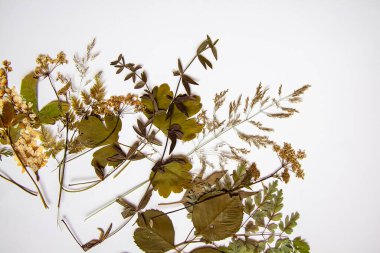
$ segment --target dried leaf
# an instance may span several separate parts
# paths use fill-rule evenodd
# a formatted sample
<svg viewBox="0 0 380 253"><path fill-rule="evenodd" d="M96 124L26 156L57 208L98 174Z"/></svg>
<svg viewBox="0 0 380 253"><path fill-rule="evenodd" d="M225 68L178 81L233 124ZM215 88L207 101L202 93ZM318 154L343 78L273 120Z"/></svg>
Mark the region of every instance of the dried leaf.
<svg viewBox="0 0 380 253"><path fill-rule="evenodd" d="M35 73L31 72L23 78L21 85L21 89L20 92L21 96L25 99L27 103L31 102L33 104L32 107L33 112L36 113L38 112L38 79L34 79L34 74Z"/></svg>
<svg viewBox="0 0 380 253"><path fill-rule="evenodd" d="M139 215L137 222L139 226L134 233L134 238L135 242L140 249L147 253L160 253L165 252L174 248L174 241L175 233L174 228L172 222L169 217L160 211L156 210L149 210Z"/></svg>
<svg viewBox="0 0 380 253"><path fill-rule="evenodd" d="M94 116L91 116L86 119L84 119L78 123L79 137L80 142L86 146L92 148L108 144L112 144L118 140L118 134L121 129L122 125L121 121L117 116L108 115L104 118L105 126L100 119Z"/></svg>
<svg viewBox="0 0 380 253"><path fill-rule="evenodd" d="M181 131L184 135L180 139L184 141L189 141L196 137L196 134L202 131L204 125L197 123L196 118L188 118L193 116L200 111L202 105L200 102L200 96L192 96L192 99L187 100L182 103L186 108L187 113L189 117L183 113L175 106L172 111L171 122L165 113L159 113L154 116L153 124L161 130L164 134L168 134L169 124L177 124L181 126ZM154 101L155 101L157 105L157 109L167 111L171 103L171 99L167 98L173 96L173 92L172 92L167 84L163 84L159 87L155 87L153 90L155 97ZM141 100L145 108L145 115L149 118L153 117L152 113L156 110L153 101L147 96L143 96Z"/></svg>
<svg viewBox="0 0 380 253"><path fill-rule="evenodd" d="M219 253L220 251L215 248L211 247L201 247L199 248L194 249L189 253Z"/></svg>
<svg viewBox="0 0 380 253"><path fill-rule="evenodd" d="M185 157L179 156L170 158L158 167L157 171L152 171L150 177L154 190L158 190L158 193L165 198L166 198L172 193L170 192L179 193L184 189L188 189L191 185L192 176L189 171L192 169L192 164Z"/></svg>
<svg viewBox="0 0 380 253"><path fill-rule="evenodd" d="M193 223L197 233L201 234L206 239L212 241L216 241L224 239L239 231L243 216L243 206L239 197L235 196L232 197L227 194L216 196L222 192L213 192L203 196L198 200L202 202L194 206L192 216Z"/></svg>
<svg viewBox="0 0 380 253"><path fill-rule="evenodd" d="M13 105L10 101L6 100L4 100L3 105L1 117L0 127L10 127L15 117L15 111Z"/></svg>
<svg viewBox="0 0 380 253"><path fill-rule="evenodd" d="M94 168L99 167L104 169L107 165L114 167L115 167L125 160L125 156L124 155L124 159L118 159L120 160L114 159L108 159L110 158L120 154L120 152L116 149L114 148L116 147L121 148L116 144L110 144L99 149L95 152L93 154L93 158L91 163Z"/></svg>
<svg viewBox="0 0 380 253"><path fill-rule="evenodd" d="M46 124L53 124L61 117L65 115L65 114L69 109L69 105L67 102L63 101L59 101L55 100L56 101L52 101L46 105L39 111L38 116L39 119L41 123Z"/></svg>

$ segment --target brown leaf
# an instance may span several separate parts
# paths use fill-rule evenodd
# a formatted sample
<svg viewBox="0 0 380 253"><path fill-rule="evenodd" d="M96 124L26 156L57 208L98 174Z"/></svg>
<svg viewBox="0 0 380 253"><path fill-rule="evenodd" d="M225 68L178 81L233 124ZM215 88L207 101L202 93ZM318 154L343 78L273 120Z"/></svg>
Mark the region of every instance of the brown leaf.
<svg viewBox="0 0 380 253"><path fill-rule="evenodd" d="M141 200L138 206L139 211L140 210L144 209L149 202L150 199L152 195L153 189L152 187L151 189L149 189Z"/></svg>

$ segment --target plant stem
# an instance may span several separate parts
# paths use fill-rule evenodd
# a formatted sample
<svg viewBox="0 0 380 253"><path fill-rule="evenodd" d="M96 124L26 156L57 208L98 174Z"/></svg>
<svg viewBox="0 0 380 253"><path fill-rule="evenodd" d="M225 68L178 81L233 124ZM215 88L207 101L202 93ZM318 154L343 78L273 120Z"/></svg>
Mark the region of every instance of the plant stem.
<svg viewBox="0 0 380 253"><path fill-rule="evenodd" d="M21 189L30 194L34 196L37 196L37 193L27 188L16 182L12 179L4 176L0 174L0 177L9 182L12 183Z"/></svg>
<svg viewBox="0 0 380 253"><path fill-rule="evenodd" d="M94 216L103 210L115 203L116 203L117 199L120 198L122 198L126 196L134 191L138 189L142 186L148 182L150 181L148 180L145 181L135 186L119 196L118 198L114 199L105 204L101 207L95 210L89 214L90 215L86 217L85 220L86 221Z"/></svg>
<svg viewBox="0 0 380 253"><path fill-rule="evenodd" d="M99 180L94 180L85 182L75 183L69 184L69 186L83 185L84 184L96 183L102 180L97 179Z"/></svg>
<svg viewBox="0 0 380 253"><path fill-rule="evenodd" d="M186 154L186 156L189 156L196 152L200 149L206 145L219 137L230 130L252 119L253 118L276 104L275 102L272 102L272 103L265 107L260 109L258 112L252 115L241 121L237 122L237 123L230 126L222 129L221 131L217 133L209 139L204 142L204 139L199 142L191 151ZM278 103L290 97L291 95L291 94L278 100L277 103Z"/></svg>
<svg viewBox="0 0 380 253"><path fill-rule="evenodd" d="M67 153L68 145L69 127L68 129L69 119L69 115L70 114L66 113L66 125L67 123L66 130L65 147L64 151L64 155L63 157L60 172L61 170L59 181L60 185L59 196L57 206L59 210L60 207L61 199L62 195L64 180L64 176L65 172Z"/></svg>
<svg viewBox="0 0 380 253"><path fill-rule="evenodd" d="M129 160L114 176L114 178L115 178L120 175L120 174L132 161L133 160ZM141 144L141 142L135 152L135 153L140 151L148 144L144 143L144 144L140 149L139 151L138 149Z"/></svg>
<svg viewBox="0 0 380 253"><path fill-rule="evenodd" d="M61 220L66 227L73 238L82 249L82 245L74 234L71 230L68 225L63 218L62 220Z"/></svg>
<svg viewBox="0 0 380 253"><path fill-rule="evenodd" d="M195 237L193 240L184 241L175 245L175 247L177 247L185 244L196 243L203 242L201 240L195 241L194 242ZM181 249L181 250L182 251L184 248Z"/></svg>

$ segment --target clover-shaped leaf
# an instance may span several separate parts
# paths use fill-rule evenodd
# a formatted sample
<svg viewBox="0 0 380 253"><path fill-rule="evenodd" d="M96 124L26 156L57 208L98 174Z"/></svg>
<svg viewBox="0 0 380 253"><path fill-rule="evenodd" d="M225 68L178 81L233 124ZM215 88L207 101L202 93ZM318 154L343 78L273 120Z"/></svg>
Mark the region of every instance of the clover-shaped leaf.
<svg viewBox="0 0 380 253"><path fill-rule="evenodd" d="M163 133L167 135L171 125L176 124L180 126L183 134L179 139L185 141L191 140L196 137L196 134L202 131L204 125L197 123L196 118L190 118L200 111L202 105L200 102L200 97L195 95L187 96L179 95L172 105L171 104L173 93L167 84L162 84L162 85L153 89L152 94L142 96L141 100L145 108L145 115L149 118L153 118L153 124L160 129ZM170 113L169 118L166 112Z"/></svg>

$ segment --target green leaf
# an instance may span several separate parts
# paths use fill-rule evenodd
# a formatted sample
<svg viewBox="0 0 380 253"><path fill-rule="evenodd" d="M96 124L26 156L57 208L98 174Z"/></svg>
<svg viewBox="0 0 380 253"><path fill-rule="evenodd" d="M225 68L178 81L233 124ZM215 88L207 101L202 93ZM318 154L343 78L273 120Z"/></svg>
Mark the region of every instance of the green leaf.
<svg viewBox="0 0 380 253"><path fill-rule="evenodd" d="M211 247L202 247L194 249L189 253L218 253L221 252L216 249Z"/></svg>
<svg viewBox="0 0 380 253"><path fill-rule="evenodd" d="M265 212L261 210L258 209L254 214L252 217L254 219L257 226L264 227L266 226L265 221Z"/></svg>
<svg viewBox="0 0 380 253"><path fill-rule="evenodd" d="M270 223L267 228L270 232L274 232L277 228L277 224L273 223Z"/></svg>
<svg viewBox="0 0 380 253"><path fill-rule="evenodd" d="M78 138L81 143L87 147L94 148L98 146L102 146L107 144L111 144L118 141L118 133L120 132L122 125L121 120L115 116L109 115L104 117L104 123L98 118L94 116L91 116L86 119L84 119L78 123L79 136Z"/></svg>
<svg viewBox="0 0 380 253"><path fill-rule="evenodd" d="M280 221L279 226L280 230L286 233L286 234L290 234L293 232L293 228L297 225L297 220L298 220L300 216L298 212L294 212L296 213L292 213L290 217L288 216L286 216L285 221L286 222Z"/></svg>
<svg viewBox="0 0 380 253"><path fill-rule="evenodd" d="M259 249L257 245L251 245L248 240L245 242L239 239L238 240L234 240L227 246L229 247L220 247L218 248L221 252L226 253L253 253L264 252Z"/></svg>
<svg viewBox="0 0 380 253"><path fill-rule="evenodd" d="M278 252L283 253L291 253L295 252L293 251L292 242L288 239L290 238L285 238L283 239L281 238L277 240L275 246L276 249L280 249L279 250Z"/></svg>
<svg viewBox="0 0 380 253"><path fill-rule="evenodd" d="M2 146L4 147L0 147L0 161L2 156L8 157L13 155L13 153L12 149Z"/></svg>
<svg viewBox="0 0 380 253"><path fill-rule="evenodd" d="M34 74L35 73L31 72L23 78L21 85L21 89L20 93L27 103L31 102L33 105L32 104L32 109L36 114L38 111L38 79L34 79Z"/></svg>
<svg viewBox="0 0 380 253"><path fill-rule="evenodd" d="M169 125L171 122L172 125L177 124L181 126L181 132L183 132L183 136L179 140L188 141L194 139L198 133L202 131L203 125L197 123L196 119L191 117L198 113L202 107L202 105L200 102L200 97L193 95L192 98L183 102L184 108L185 106L188 117L182 112L175 106L174 106L171 118L167 118L166 110L167 111L171 102L170 96L172 98L173 93L167 84L163 84L158 87L156 86L152 91L155 96L156 107L153 101L144 95L141 100L146 109L145 114L148 118L152 118L156 108L161 111L154 116L153 124L163 132L164 134L168 134Z"/></svg>
<svg viewBox="0 0 380 253"><path fill-rule="evenodd" d="M248 215L252 214L251 213L254 209L255 205L254 205L251 197L247 197L249 198L246 198L244 205L244 212Z"/></svg>
<svg viewBox="0 0 380 253"><path fill-rule="evenodd" d="M310 251L310 247L306 241L300 237L297 237L293 239L293 245L296 251L296 252L303 253L309 253Z"/></svg>
<svg viewBox="0 0 380 253"><path fill-rule="evenodd" d="M134 233L134 238L135 242L140 249L147 253L160 253L165 252L174 248L174 241L175 233L174 228L172 222L168 216L162 212L157 210L147 210L147 211L139 215L137 222L139 226Z"/></svg>
<svg viewBox="0 0 380 253"><path fill-rule="evenodd" d="M114 160L110 161L108 160L109 158L119 154L117 150L118 145L117 144L111 144L103 147L99 149L95 152L93 154L93 158L91 163L93 167L99 166L103 168L104 168L108 165L114 167L115 167L121 163L123 161L118 161ZM115 145L116 145L116 149L115 146Z"/></svg>
<svg viewBox="0 0 380 253"><path fill-rule="evenodd" d="M231 197L229 194L225 194L218 196L222 192L213 192L204 195L199 199L200 203L194 206L192 217L194 226L198 234L202 235L206 240L215 241L221 240L231 236L231 235L239 230L242 222L243 214L243 206L239 197L235 196Z"/></svg>
<svg viewBox="0 0 380 253"><path fill-rule="evenodd" d="M192 164L184 157L180 156L176 156L171 158L161 165L157 172L152 171L150 177L154 190L158 190L158 193L165 198L166 198L172 193L170 192L179 193L183 191L181 190L190 188L191 184L192 176L189 171L191 170Z"/></svg>
<svg viewBox="0 0 380 253"><path fill-rule="evenodd" d="M65 115L65 114L69 109L69 105L67 102L63 101L60 102L56 100L50 102L41 109L38 114L39 119L41 123L46 124L54 124L59 118L60 117Z"/></svg>

